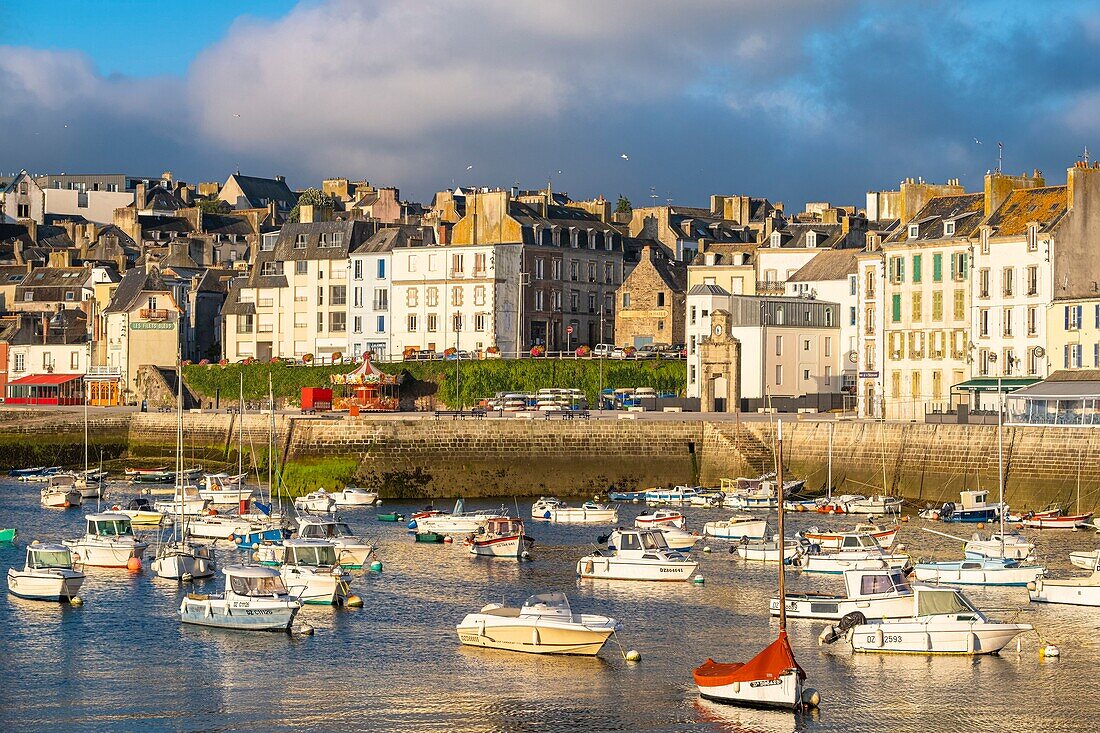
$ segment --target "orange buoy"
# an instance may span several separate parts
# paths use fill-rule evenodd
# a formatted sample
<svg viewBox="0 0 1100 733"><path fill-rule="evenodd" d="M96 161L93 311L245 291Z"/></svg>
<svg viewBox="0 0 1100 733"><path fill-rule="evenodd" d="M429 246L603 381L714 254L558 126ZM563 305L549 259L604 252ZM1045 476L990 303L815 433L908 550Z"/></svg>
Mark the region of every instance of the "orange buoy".
<svg viewBox="0 0 1100 733"><path fill-rule="evenodd" d="M126 568L131 572L138 572L142 569L142 564L140 559L136 557L131 557L127 562Z"/></svg>

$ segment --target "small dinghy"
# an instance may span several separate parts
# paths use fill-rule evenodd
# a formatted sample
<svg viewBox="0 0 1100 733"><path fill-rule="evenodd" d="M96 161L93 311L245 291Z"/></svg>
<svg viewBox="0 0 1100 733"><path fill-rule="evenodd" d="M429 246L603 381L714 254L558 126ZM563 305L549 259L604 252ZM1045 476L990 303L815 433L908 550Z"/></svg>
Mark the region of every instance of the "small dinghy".
<svg viewBox="0 0 1100 733"><path fill-rule="evenodd" d="M23 570L8 569L8 591L18 597L31 600L70 602L76 596L85 578L85 574L73 568L73 560L69 548L59 545L39 544L36 540L27 549L25 564Z"/></svg>
<svg viewBox="0 0 1100 733"><path fill-rule="evenodd" d="M730 547L730 553L736 553L742 560L758 562L780 562L780 552L777 534L770 540L751 540L745 538L737 544ZM796 539L786 538L783 549L783 562L790 565L804 550L804 545Z"/></svg>
<svg viewBox="0 0 1100 733"><path fill-rule="evenodd" d="M565 594L556 592L533 595L527 599L521 608L511 608L489 603L476 613L467 614L456 627L460 642L466 645L537 654L555 654L593 656L599 652L613 633L622 628L621 624L614 618L590 614L573 613Z"/></svg>
<svg viewBox="0 0 1100 733"><path fill-rule="evenodd" d="M663 510L659 509L648 513L644 513L636 517L635 522L635 527L646 529L668 526L683 529L686 523L686 518L680 512L672 510Z"/></svg>
<svg viewBox="0 0 1100 733"><path fill-rule="evenodd" d="M237 630L289 632L302 603L291 597L277 570L260 566L232 566L224 568L225 590L223 595L189 594L180 603L179 614L182 623Z"/></svg>
<svg viewBox="0 0 1100 733"><path fill-rule="evenodd" d="M535 543L534 539L525 535L523 521L517 518L497 518L489 520L483 533L471 535L465 542L471 555L527 559Z"/></svg>
<svg viewBox="0 0 1100 733"><path fill-rule="evenodd" d="M767 520L747 515L734 515L727 520L708 522L703 525L703 535L719 539L739 541L744 538L753 539L764 539L767 527Z"/></svg>
<svg viewBox="0 0 1100 733"><path fill-rule="evenodd" d="M401 522L406 520L405 515L395 512L388 512L386 513L382 513L376 514L376 520L382 522Z"/></svg>
<svg viewBox="0 0 1100 733"><path fill-rule="evenodd" d="M1029 597L1032 602L1096 607L1100 605L1100 557L1094 557L1093 572L1089 576L1059 579L1050 579L1040 578L1028 585Z"/></svg>
<svg viewBox="0 0 1100 733"><path fill-rule="evenodd" d="M817 692L803 687L807 676L795 659L786 631L785 594L785 573L783 564L778 562L779 594L779 630L777 639L746 663L719 663L710 658L693 670L694 682L702 698L726 704L755 707L797 710L818 705ZM783 536L784 523L782 471L782 421L777 422L777 455L779 495L779 536Z"/></svg>

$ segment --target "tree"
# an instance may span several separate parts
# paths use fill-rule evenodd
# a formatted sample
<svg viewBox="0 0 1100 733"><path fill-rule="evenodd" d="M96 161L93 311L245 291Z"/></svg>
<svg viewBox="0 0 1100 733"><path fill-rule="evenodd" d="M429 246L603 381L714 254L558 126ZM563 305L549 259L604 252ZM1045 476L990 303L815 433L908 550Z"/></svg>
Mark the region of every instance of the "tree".
<svg viewBox="0 0 1100 733"><path fill-rule="evenodd" d="M213 214L228 214L232 209L229 203L214 196L208 196L198 200L197 205L204 213Z"/></svg>
<svg viewBox="0 0 1100 733"><path fill-rule="evenodd" d="M308 188L301 193L297 202L288 215L288 221L293 222L299 222L300 216L300 206L305 205L311 205L317 208L335 209L337 201L335 196L330 196L315 188Z"/></svg>
<svg viewBox="0 0 1100 733"><path fill-rule="evenodd" d="M616 206L615 213L632 213L632 205L629 199L620 194Z"/></svg>

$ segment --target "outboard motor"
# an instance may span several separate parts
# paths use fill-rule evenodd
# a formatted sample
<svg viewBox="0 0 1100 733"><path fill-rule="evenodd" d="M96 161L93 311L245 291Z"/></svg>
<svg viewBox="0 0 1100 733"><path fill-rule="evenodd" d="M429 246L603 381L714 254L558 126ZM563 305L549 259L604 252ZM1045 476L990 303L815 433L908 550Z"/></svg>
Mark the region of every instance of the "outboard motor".
<svg viewBox="0 0 1100 733"><path fill-rule="evenodd" d="M940 517L943 521L947 521L953 516L955 509L955 504L952 502L945 502L941 508L940 513Z"/></svg>
<svg viewBox="0 0 1100 733"><path fill-rule="evenodd" d="M866 623L866 616L861 612L856 611L849 613L842 617L836 625L827 627L819 637L819 643L828 644L833 644L841 638L845 636L847 632L855 627Z"/></svg>

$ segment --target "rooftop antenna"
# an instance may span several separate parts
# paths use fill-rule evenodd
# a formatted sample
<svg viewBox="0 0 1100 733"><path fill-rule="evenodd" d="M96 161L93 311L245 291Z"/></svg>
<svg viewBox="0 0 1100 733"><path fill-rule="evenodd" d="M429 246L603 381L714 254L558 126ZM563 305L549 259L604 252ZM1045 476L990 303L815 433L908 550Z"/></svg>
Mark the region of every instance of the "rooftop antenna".
<svg viewBox="0 0 1100 733"><path fill-rule="evenodd" d="M1090 160L1090 155L1088 150L1087 143L1084 147L1083 154L1082 156L1077 156L1083 160L1087 168Z"/></svg>
<svg viewBox="0 0 1100 733"><path fill-rule="evenodd" d="M659 198L655 191L655 187L651 185L651 192L650 197L653 202L653 205L656 206Z"/></svg>
<svg viewBox="0 0 1100 733"><path fill-rule="evenodd" d="M1002 171L1004 145L1003 142L998 142L998 159L997 172L999 175Z"/></svg>

